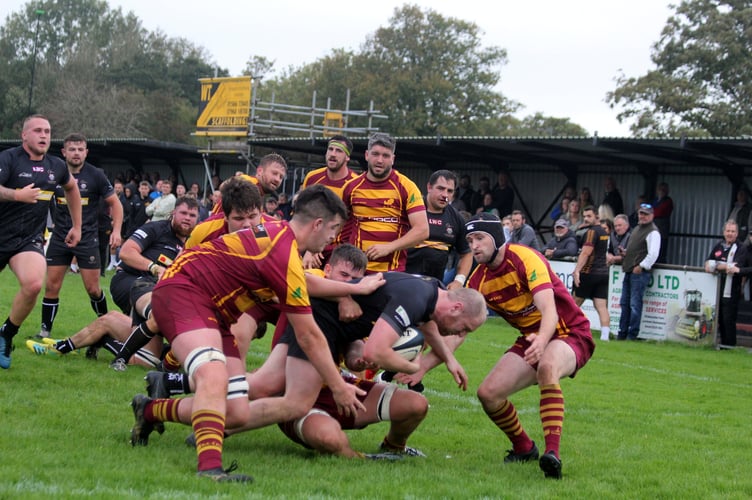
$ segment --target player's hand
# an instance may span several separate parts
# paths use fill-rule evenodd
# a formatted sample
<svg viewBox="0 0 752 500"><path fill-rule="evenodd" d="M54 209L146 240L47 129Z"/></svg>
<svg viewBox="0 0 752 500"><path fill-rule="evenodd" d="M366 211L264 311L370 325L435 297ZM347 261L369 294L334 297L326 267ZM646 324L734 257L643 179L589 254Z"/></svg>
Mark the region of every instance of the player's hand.
<svg viewBox="0 0 752 500"><path fill-rule="evenodd" d="M365 251L367 257L369 261L374 261L380 259L389 255L393 253L388 244L377 244L372 246Z"/></svg>
<svg viewBox="0 0 752 500"><path fill-rule="evenodd" d="M359 291L358 295L368 295L372 293L379 288L385 284L385 280L382 273L376 273L363 277L357 285Z"/></svg>
<svg viewBox="0 0 752 500"><path fill-rule="evenodd" d="M334 399L340 414L347 416L355 416L357 411L365 411L366 409L362 402L358 401L358 396L365 396L366 392L354 385L342 382L337 389L331 388Z"/></svg>
<svg viewBox="0 0 752 500"><path fill-rule="evenodd" d="M349 296L340 298L338 305L339 315L339 320L346 323L358 319L363 313L359 304Z"/></svg>
<svg viewBox="0 0 752 500"><path fill-rule="evenodd" d="M468 383L468 378L466 373L461 365L455 359L451 359L445 364L448 370L452 375L459 388L464 391L468 390L467 389Z"/></svg>
<svg viewBox="0 0 752 500"><path fill-rule="evenodd" d="M80 227L73 226L69 231L66 236L65 241L66 245L71 248L75 247L80 241L81 237L81 231Z"/></svg>
<svg viewBox="0 0 752 500"><path fill-rule="evenodd" d="M322 267L323 257L323 253L314 253L307 251L304 254L302 261L304 269L319 269Z"/></svg>
<svg viewBox="0 0 752 500"><path fill-rule="evenodd" d="M527 336L527 339L531 344L525 352L524 355L524 360L531 366L533 366L540 361L548 342L543 338L534 333Z"/></svg>
<svg viewBox="0 0 752 500"><path fill-rule="evenodd" d="M463 286L464 285L457 281L454 281L454 280L446 286L447 290L452 290L462 288Z"/></svg>
<svg viewBox="0 0 752 500"><path fill-rule="evenodd" d="M22 188L14 191L14 197L15 201L19 202L32 204L37 203L41 190L40 188L34 188L34 184L30 184Z"/></svg>
<svg viewBox="0 0 752 500"><path fill-rule="evenodd" d="M121 235L119 231L113 231L110 237L109 245L112 250L114 250L118 248L122 243L122 239Z"/></svg>

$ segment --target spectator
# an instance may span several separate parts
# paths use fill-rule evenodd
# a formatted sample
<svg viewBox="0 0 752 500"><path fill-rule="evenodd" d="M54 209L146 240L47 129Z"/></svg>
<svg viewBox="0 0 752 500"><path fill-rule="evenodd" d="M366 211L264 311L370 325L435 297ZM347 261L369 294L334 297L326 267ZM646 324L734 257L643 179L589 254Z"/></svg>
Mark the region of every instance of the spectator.
<svg viewBox="0 0 752 500"><path fill-rule="evenodd" d="M737 222L740 241L741 243L745 239L748 232L750 216L752 209L752 205L749 201L749 194L744 185L738 188L736 195L736 200L726 220L733 220Z"/></svg>
<svg viewBox="0 0 752 500"><path fill-rule="evenodd" d="M574 233L582 225L583 221L581 211L581 207L579 199L572 199L569 204L569 210L566 217L565 217L569 223L569 227Z"/></svg>
<svg viewBox="0 0 752 500"><path fill-rule="evenodd" d="M482 200L482 204L476 211L476 213L480 213L484 212L486 213L490 213L499 217L499 213L498 209L494 206L493 202L493 198L491 193L485 193Z"/></svg>
<svg viewBox="0 0 752 500"><path fill-rule="evenodd" d="M167 220L172 215L176 202L176 197L171 193L172 189L172 183L168 180L163 180L160 185L161 196L153 200L151 204L145 208L147 216L151 217L152 222L153 221Z"/></svg>
<svg viewBox="0 0 752 500"><path fill-rule="evenodd" d="M270 218L278 220L283 220L283 213L279 210L278 205L278 200L276 195L272 194L267 194L264 200L264 213Z"/></svg>
<svg viewBox="0 0 752 500"><path fill-rule="evenodd" d="M469 175L465 174L460 177L460 183L456 193L456 198L460 200L464 203L466 211L472 214L474 214L481 205L481 198L478 192L473 189L471 183L471 179Z"/></svg>
<svg viewBox="0 0 752 500"><path fill-rule="evenodd" d="M660 254L658 260L659 263L665 263L670 231L670 218L674 208L673 201L669 194L669 187L667 183L662 182L658 184L656 191L656 197L653 203L654 215L654 223L660 232L661 236Z"/></svg>
<svg viewBox="0 0 752 500"><path fill-rule="evenodd" d="M583 187L580 192L579 197L581 209L582 208L590 206L595 206L595 203L593 199L591 191L589 187Z"/></svg>
<svg viewBox="0 0 752 500"><path fill-rule="evenodd" d="M548 241L544 249L544 255L549 259L555 260L570 257L576 257L578 253L578 246L573 232L569 228L569 223L564 219L558 219L554 225L554 238Z"/></svg>
<svg viewBox="0 0 752 500"><path fill-rule="evenodd" d="M564 196L558 205L551 210L550 218L554 221L566 216L568 212L569 208L569 204L571 200L571 198Z"/></svg>
<svg viewBox="0 0 752 500"><path fill-rule="evenodd" d="M514 210L511 217L512 227L511 239L509 240L513 243L518 243L532 248L538 251L542 251L534 229L526 223L526 219L522 212L518 210Z"/></svg>
<svg viewBox="0 0 752 500"><path fill-rule="evenodd" d="M631 233L628 217L624 214L619 214L615 216L613 223L613 229L610 233L608 255L606 256L608 265L612 265L621 264L628 244Z"/></svg>
<svg viewBox="0 0 752 500"><path fill-rule="evenodd" d="M741 295L743 277L752 273L746 246L738 242L738 224L733 220L728 220L724 225L723 240L717 243L711 251L705 263L705 271L711 273L717 273L720 277L719 285L721 292L719 311L718 329L720 336L719 349L731 349L737 344L736 325L738 306Z"/></svg>
<svg viewBox="0 0 752 500"><path fill-rule="evenodd" d="M512 213L515 194L509 179L509 175L505 172L499 172L496 185L493 188L491 192L493 199L493 205L502 217Z"/></svg>
<svg viewBox="0 0 752 500"><path fill-rule="evenodd" d="M292 205L288 197L287 193L283 192L279 194L278 201L278 209L282 215L282 219L289 221L292 215Z"/></svg>
<svg viewBox="0 0 752 500"><path fill-rule="evenodd" d="M623 200L619 191L616 187L614 179L611 177L606 177L604 184L604 197L602 203L609 206L614 214L620 214L624 212Z"/></svg>
<svg viewBox="0 0 752 500"><path fill-rule="evenodd" d="M644 292L652 276L650 272L658 257L661 245L661 235L653 222L654 212L652 205L645 203L638 208L639 225L632 231L622 262L624 277L620 302L621 313L617 340L638 340L642 311Z"/></svg>
<svg viewBox="0 0 752 500"><path fill-rule="evenodd" d="M639 195L636 199L634 205L634 210L629 216L629 223L631 228L635 228L639 223L638 215L638 211L641 205L650 203L647 196L643 195Z"/></svg>
<svg viewBox="0 0 752 500"><path fill-rule="evenodd" d="M184 196L186 193L186 187L182 184L176 184L175 191L175 196L178 198Z"/></svg>
<svg viewBox="0 0 752 500"><path fill-rule="evenodd" d="M151 204L152 200L149 195L150 191L150 186L148 181L144 180L139 183L137 194L131 199L131 219L126 234L126 239L131 236L136 229L144 224L148 221L148 216L146 213L146 208Z"/></svg>
<svg viewBox="0 0 752 500"><path fill-rule="evenodd" d="M487 193L491 192L489 177L484 176L479 179L479 187L477 192L479 197L482 204L483 196Z"/></svg>

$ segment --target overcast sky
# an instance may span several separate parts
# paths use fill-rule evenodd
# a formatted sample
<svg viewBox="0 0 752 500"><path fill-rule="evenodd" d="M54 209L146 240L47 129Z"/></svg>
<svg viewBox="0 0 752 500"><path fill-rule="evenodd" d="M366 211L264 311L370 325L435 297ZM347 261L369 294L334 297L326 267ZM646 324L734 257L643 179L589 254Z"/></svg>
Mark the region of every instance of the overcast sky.
<svg viewBox="0 0 752 500"><path fill-rule="evenodd" d="M311 62L330 53L333 48L358 49L367 36L388 23L396 7L411 3L435 10L443 15L474 22L480 27L484 46L496 46L508 50L508 64L502 68L500 90L506 96L526 106L518 115L522 117L537 112L550 116L569 118L592 134L597 131L599 136L629 136L628 126L615 120L617 112L604 103L605 94L615 87L614 78L622 71L628 76L639 76L652 68L650 53L672 11L667 0L543 0L537 1L433 0L327 3L287 0L258 1L226 0L201 1L191 0L107 0L111 6L134 12L149 30L159 29L171 36L183 37L206 48L219 66L229 69L231 75L239 75L251 55L259 55L275 61L277 70ZM27 2L19 0L4 0L0 5L0 19L4 21L8 13L19 11Z"/></svg>

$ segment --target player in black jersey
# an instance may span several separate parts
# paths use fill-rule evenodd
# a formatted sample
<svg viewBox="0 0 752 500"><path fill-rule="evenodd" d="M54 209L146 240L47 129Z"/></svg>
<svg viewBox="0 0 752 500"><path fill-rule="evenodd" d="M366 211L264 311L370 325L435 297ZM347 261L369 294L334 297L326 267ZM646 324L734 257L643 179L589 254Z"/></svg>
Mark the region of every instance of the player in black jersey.
<svg viewBox="0 0 752 500"><path fill-rule="evenodd" d="M424 199L426 207L429 226L429 238L408 251L406 272L434 277L441 281L443 280L449 257L452 252L456 252L458 259L454 280L448 285L448 289L458 288L464 286L464 282L472 267L472 257L465 236L465 221L462 216L451 204L457 183L457 175L448 170L438 170L432 174L428 181L426 195Z"/></svg>
<svg viewBox="0 0 752 500"><path fill-rule="evenodd" d="M80 243L75 247L70 248L63 242L72 225L71 218L62 187L56 187L51 208L54 224L46 254L47 268L47 276L42 307L41 329L37 337L42 338L49 337L59 308L59 294L68 267L75 256L84 286L90 298L91 306L97 316L101 316L107 313L107 301L99 282L101 266L98 235L98 213L101 199L110 207L113 224L113 229L109 241L109 246L114 249L121 245L121 230L123 218L123 208L110 182L102 170L85 161L88 153L86 138L82 134L70 134L64 139L62 153L69 171L78 184L82 205L82 235Z"/></svg>
<svg viewBox="0 0 752 500"><path fill-rule="evenodd" d="M49 205L57 185L63 186L73 225L63 239L67 247L75 247L81 239L81 199L76 182L63 161L47 154L51 138L51 127L48 119L40 115L32 115L25 119L22 132L22 145L0 152L0 256L0 270L8 265L19 281L20 289L14 298L9 316L0 328L0 368L9 369L11 361L12 339L18 332L19 327L33 309L44 281L46 267L43 246L43 234L46 224Z"/></svg>

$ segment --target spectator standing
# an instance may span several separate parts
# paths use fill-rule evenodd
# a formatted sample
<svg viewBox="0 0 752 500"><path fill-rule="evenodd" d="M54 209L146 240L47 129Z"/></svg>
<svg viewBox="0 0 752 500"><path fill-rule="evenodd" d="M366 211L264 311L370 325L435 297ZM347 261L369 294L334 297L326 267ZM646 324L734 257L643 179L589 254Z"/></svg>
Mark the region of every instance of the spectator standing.
<svg viewBox="0 0 752 500"><path fill-rule="evenodd" d="M499 172L496 184L491 191L494 207L498 210L501 217L508 215L512 213L515 194L510 182L509 175L505 172Z"/></svg>
<svg viewBox="0 0 752 500"><path fill-rule="evenodd" d="M748 248L738 241L738 224L733 220L729 220L724 224L723 239L713 247L705 263L706 272L719 274L720 278L720 296L718 329L720 336L719 349L729 349L735 347L737 342L736 323L738 312L738 305L741 295L743 277L752 273L749 260Z"/></svg>
<svg viewBox="0 0 752 500"><path fill-rule="evenodd" d="M581 209L582 208L590 206L596 206L592 196L592 193L589 187L583 187L580 192L579 197Z"/></svg>
<svg viewBox="0 0 752 500"><path fill-rule="evenodd" d="M148 181L144 180L138 184L138 191L131 201L131 220L126 233L129 238L136 229L140 227L148 221L148 216L146 213L146 208L151 204L152 200L149 194L150 192L150 186Z"/></svg>
<svg viewBox="0 0 752 500"><path fill-rule="evenodd" d="M628 244L631 233L628 217L624 214L619 214L615 216L613 223L613 230L610 234L609 241L609 248L607 256L607 262L609 266L614 265L621 264Z"/></svg>
<svg viewBox="0 0 752 500"><path fill-rule="evenodd" d="M472 214L476 213L476 211L481 205L481 199L479 193L472 188L470 175L465 174L460 177L459 185L456 194L456 198L460 200L464 203L466 211Z"/></svg>
<svg viewBox="0 0 752 500"><path fill-rule="evenodd" d="M661 235L660 254L658 260L659 263L664 263L666 259L666 254L668 247L668 243L670 232L670 220L674 207L673 201L669 194L669 186L665 181L658 184L656 191L656 198L652 204L654 211L654 222Z"/></svg>
<svg viewBox="0 0 752 500"><path fill-rule="evenodd" d="M609 206L614 214L620 214L624 212L624 208L622 196L616 186L614 179L611 177L606 177L604 183L604 197L602 203Z"/></svg>
<svg viewBox="0 0 752 500"><path fill-rule="evenodd" d="M639 195L635 200L634 204L634 208L633 212L629 216L629 223L631 228L635 228L639 224L638 211L641 205L650 203L647 196L643 195Z"/></svg>
<svg viewBox="0 0 752 500"><path fill-rule="evenodd" d="M569 257L576 257L578 253L578 246L573 232L570 231L568 222L564 219L558 219L554 225L554 238L548 241L543 252L546 257L554 260L563 259Z"/></svg>
<svg viewBox="0 0 752 500"><path fill-rule="evenodd" d="M736 200L726 220L733 220L737 222L740 241L743 242L748 232L750 217L751 212L752 214L752 205L749 201L749 195L744 185L738 188L736 195Z"/></svg>
<svg viewBox="0 0 752 500"><path fill-rule="evenodd" d="M644 292L651 278L652 267L657 261L661 246L661 235L654 223L654 210L651 204L643 203L638 209L639 224L632 232L622 262L624 277L620 302L621 313L617 340L638 340L642 311Z"/></svg>
<svg viewBox="0 0 752 500"><path fill-rule="evenodd" d="M566 218L569 223L569 227L571 231L576 232L583 223L583 220L581 212L581 207L579 199L572 199L569 204L569 210L567 214Z"/></svg>

